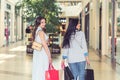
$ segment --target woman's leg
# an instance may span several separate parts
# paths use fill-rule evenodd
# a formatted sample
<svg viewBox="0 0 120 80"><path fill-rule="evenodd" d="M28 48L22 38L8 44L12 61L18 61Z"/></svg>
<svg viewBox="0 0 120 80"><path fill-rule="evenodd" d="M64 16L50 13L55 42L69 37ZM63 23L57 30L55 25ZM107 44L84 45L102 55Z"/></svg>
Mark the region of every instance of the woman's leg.
<svg viewBox="0 0 120 80"><path fill-rule="evenodd" d="M82 61L84 62L79 62L77 65L79 73L79 80L85 80L85 69L86 61Z"/></svg>
<svg viewBox="0 0 120 80"><path fill-rule="evenodd" d="M74 77L74 80L77 80L78 72L77 66L76 63L69 63L69 66L72 73Z"/></svg>

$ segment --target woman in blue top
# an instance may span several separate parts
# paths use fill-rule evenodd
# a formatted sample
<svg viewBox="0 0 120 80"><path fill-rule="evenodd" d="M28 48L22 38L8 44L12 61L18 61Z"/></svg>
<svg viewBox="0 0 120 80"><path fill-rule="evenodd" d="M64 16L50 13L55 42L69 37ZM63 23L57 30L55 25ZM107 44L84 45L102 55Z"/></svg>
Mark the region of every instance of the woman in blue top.
<svg viewBox="0 0 120 80"><path fill-rule="evenodd" d="M63 68L65 60L66 59L70 68L72 73L73 73L74 77L74 80L85 80L85 69L86 61L89 65L90 63L88 59L88 52L86 42L85 36L83 32L81 31L80 30L80 23L79 25L78 20L72 19L74 20L71 20L69 24L65 35L63 40L62 49L63 47L62 51L63 49L62 53L63 51L62 57L63 59L61 65Z"/></svg>
<svg viewBox="0 0 120 80"><path fill-rule="evenodd" d="M47 44L48 38L48 37L43 30L45 28L46 22L45 18L41 17L37 17L35 21L35 28L33 34L33 40L37 42L42 44L42 48L41 51L34 50L33 53L33 60L32 75L32 80L45 80L45 71L48 70L49 64L51 64L51 55Z"/></svg>

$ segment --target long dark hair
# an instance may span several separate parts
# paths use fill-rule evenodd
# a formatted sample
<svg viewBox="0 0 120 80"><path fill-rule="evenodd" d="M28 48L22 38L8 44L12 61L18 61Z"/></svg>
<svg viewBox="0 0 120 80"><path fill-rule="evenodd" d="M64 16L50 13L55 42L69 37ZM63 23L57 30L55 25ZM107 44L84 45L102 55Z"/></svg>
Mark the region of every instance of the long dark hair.
<svg viewBox="0 0 120 80"><path fill-rule="evenodd" d="M71 35L74 34L75 36L76 32L76 27L78 23L78 19L74 19L70 20L68 27L63 40L62 48L70 48L70 43Z"/></svg>
<svg viewBox="0 0 120 80"><path fill-rule="evenodd" d="M35 38L36 31L39 26L41 23L40 23L42 19L46 19L44 17L38 16L35 21L34 28L35 26L32 36L33 34L33 41Z"/></svg>

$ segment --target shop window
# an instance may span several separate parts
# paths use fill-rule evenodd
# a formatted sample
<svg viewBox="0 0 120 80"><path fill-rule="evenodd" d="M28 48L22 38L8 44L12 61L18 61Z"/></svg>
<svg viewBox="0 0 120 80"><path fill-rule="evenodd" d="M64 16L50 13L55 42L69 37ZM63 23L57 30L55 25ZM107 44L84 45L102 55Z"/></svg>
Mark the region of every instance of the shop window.
<svg viewBox="0 0 120 80"><path fill-rule="evenodd" d="M117 36L120 36L120 15L117 19Z"/></svg>
<svg viewBox="0 0 120 80"><path fill-rule="evenodd" d="M118 2L118 7L120 10L120 2Z"/></svg>
<svg viewBox="0 0 120 80"><path fill-rule="evenodd" d="M10 4L6 4L6 8L9 10L11 10L11 5Z"/></svg>

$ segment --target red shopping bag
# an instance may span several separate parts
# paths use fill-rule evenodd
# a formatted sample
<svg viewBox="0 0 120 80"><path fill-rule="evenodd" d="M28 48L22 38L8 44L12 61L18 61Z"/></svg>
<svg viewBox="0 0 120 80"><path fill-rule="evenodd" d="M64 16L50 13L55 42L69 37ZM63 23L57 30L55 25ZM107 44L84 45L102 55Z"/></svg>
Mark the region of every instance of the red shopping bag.
<svg viewBox="0 0 120 80"><path fill-rule="evenodd" d="M49 70L45 72L45 80L59 80L59 71L53 68L55 67L51 66L53 65L49 66Z"/></svg>

